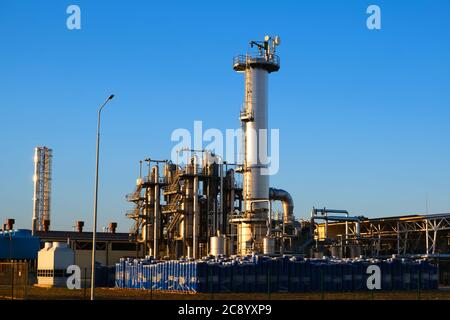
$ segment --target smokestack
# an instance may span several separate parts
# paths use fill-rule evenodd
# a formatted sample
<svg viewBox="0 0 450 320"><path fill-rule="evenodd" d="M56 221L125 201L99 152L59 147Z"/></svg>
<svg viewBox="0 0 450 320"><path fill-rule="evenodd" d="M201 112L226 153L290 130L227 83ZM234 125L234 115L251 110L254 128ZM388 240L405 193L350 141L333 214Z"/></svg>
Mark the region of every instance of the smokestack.
<svg viewBox="0 0 450 320"><path fill-rule="evenodd" d="M111 233L115 234L116 232L117 227L117 223L115 222L111 222L109 225L109 229L111 232Z"/></svg>
<svg viewBox="0 0 450 320"><path fill-rule="evenodd" d="M15 219L7 219L6 224L6 226L8 231L12 231L13 229L13 227L15 223Z"/></svg>
<svg viewBox="0 0 450 320"><path fill-rule="evenodd" d="M43 223L43 230L44 232L48 232L49 231L50 221L51 220L44 220Z"/></svg>
<svg viewBox="0 0 450 320"><path fill-rule="evenodd" d="M51 187L52 159L52 149L45 147L35 147L34 165L35 169L33 178L34 182L33 210L32 227L32 235L37 231L48 231L49 221L45 227L46 220L50 221Z"/></svg>
<svg viewBox="0 0 450 320"><path fill-rule="evenodd" d="M85 221L76 221L76 228L79 233L83 232L84 222Z"/></svg>

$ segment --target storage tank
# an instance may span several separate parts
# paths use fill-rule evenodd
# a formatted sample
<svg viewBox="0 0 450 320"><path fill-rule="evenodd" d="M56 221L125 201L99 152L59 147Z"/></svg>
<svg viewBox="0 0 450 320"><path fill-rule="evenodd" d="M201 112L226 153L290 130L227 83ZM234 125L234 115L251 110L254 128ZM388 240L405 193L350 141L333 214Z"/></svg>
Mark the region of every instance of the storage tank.
<svg viewBox="0 0 450 320"><path fill-rule="evenodd" d="M224 235L219 235L210 238L210 255L215 256L225 255L226 254L225 250L226 246L226 239Z"/></svg>
<svg viewBox="0 0 450 320"><path fill-rule="evenodd" d="M361 253L361 247L358 245L351 245L349 246L350 250L350 258L356 258L360 257Z"/></svg>
<svg viewBox="0 0 450 320"><path fill-rule="evenodd" d="M331 246L331 255L332 257L341 259L342 257L342 247L340 246Z"/></svg>
<svg viewBox="0 0 450 320"><path fill-rule="evenodd" d="M251 200L269 198L269 176L266 171L268 167L267 163L261 159L261 155L268 155L268 137L267 133L268 127L268 74L279 70L279 61L278 56L274 55L276 45L280 42L278 36L276 41L267 36L263 42L251 41L251 47L257 46L259 51L259 55L251 55L239 56L235 58L233 67L236 72L245 72L245 97L244 110L242 110L240 118L244 126L245 145L244 146L244 178L243 191L246 211L251 211L256 208L268 208L266 203L257 203L253 209L251 206Z"/></svg>
<svg viewBox="0 0 450 320"><path fill-rule="evenodd" d="M264 237L263 240L263 253L267 255L273 255L275 252L275 239L270 237Z"/></svg>

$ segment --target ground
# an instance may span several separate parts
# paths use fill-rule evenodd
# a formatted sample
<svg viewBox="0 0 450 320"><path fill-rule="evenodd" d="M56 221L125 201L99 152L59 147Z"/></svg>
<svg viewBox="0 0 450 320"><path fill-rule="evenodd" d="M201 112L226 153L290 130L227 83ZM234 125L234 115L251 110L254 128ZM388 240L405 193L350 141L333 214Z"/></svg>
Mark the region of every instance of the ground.
<svg viewBox="0 0 450 320"><path fill-rule="evenodd" d="M418 293L417 291L401 292L362 292L355 293L353 292L329 293L284 293L260 294L250 293L192 294L168 293L146 291L145 290L104 288L98 288L96 291L96 299L103 300L129 299L136 300L214 300L280 300L354 300L415 300L419 299L424 300L450 300L450 292L449 288L444 288L434 291L425 291ZM34 300L76 300L89 299L90 293L89 289L71 290L64 288L47 288L29 287L27 290L27 299ZM0 299L11 299L8 293L2 292ZM18 299L24 299L23 291L15 293Z"/></svg>

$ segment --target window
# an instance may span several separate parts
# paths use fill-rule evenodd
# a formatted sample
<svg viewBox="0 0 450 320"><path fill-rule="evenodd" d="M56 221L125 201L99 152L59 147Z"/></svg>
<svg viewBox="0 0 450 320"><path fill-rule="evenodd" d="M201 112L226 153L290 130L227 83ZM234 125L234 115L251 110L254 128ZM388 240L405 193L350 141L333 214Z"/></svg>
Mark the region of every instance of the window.
<svg viewBox="0 0 450 320"><path fill-rule="evenodd" d="M66 277L66 271L62 269L50 270L37 270L37 276L40 277Z"/></svg>
<svg viewBox="0 0 450 320"><path fill-rule="evenodd" d="M136 243L130 242L115 242L113 243L112 244L112 250L115 251L136 251ZM140 248L140 244L138 248L139 250Z"/></svg>
<svg viewBox="0 0 450 320"><path fill-rule="evenodd" d="M90 241L76 241L74 246L75 250L91 250L92 248L92 242ZM96 250L105 250L106 248L106 243L104 242L96 242Z"/></svg>

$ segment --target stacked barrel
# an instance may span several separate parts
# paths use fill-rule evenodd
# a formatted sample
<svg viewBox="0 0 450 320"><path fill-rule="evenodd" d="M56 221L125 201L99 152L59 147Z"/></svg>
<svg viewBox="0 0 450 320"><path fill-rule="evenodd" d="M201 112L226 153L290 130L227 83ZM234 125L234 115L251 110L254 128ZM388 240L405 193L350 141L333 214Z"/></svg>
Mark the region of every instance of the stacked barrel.
<svg viewBox="0 0 450 320"><path fill-rule="evenodd" d="M343 260L317 259L306 259L286 256L275 258L260 256L253 257L192 260L158 261L151 259L122 259L116 266L116 287L179 292L213 292L217 293L238 292L316 292L322 291L331 292L356 291L369 290L367 282L371 282L374 277L373 273L367 270L369 266L374 265L379 267L381 277L380 282L381 290L389 291L414 290L432 290L438 288L438 268L426 260L394 259L383 260L369 259Z"/></svg>

